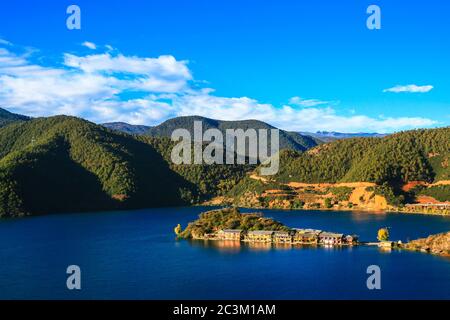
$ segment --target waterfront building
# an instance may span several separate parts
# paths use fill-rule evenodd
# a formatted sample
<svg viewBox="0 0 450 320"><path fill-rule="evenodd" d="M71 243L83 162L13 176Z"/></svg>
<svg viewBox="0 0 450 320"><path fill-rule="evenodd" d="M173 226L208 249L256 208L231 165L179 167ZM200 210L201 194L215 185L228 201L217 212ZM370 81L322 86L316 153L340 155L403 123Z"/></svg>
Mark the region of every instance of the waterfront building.
<svg viewBox="0 0 450 320"><path fill-rule="evenodd" d="M434 209L443 210L450 209L450 203L425 203L421 204L406 204L405 207L410 208L423 210L430 209Z"/></svg>
<svg viewBox="0 0 450 320"><path fill-rule="evenodd" d="M292 243L292 232L288 231L275 231L273 234L273 242L276 243Z"/></svg>
<svg viewBox="0 0 450 320"><path fill-rule="evenodd" d="M249 231L246 236L246 240L255 242L272 242L273 238L274 231Z"/></svg>
<svg viewBox="0 0 450 320"><path fill-rule="evenodd" d="M234 240L238 241L242 240L243 232L242 230L234 229L223 229L225 230L220 230L217 234L217 238L221 240Z"/></svg>
<svg viewBox="0 0 450 320"><path fill-rule="evenodd" d="M296 229L295 233L293 237L293 242L299 244L318 244L319 234L323 232L321 230L309 229Z"/></svg>
<svg viewBox="0 0 450 320"><path fill-rule="evenodd" d="M345 240L346 244L356 244L358 241L358 236L356 235L347 235L346 237L345 235Z"/></svg>
<svg viewBox="0 0 450 320"><path fill-rule="evenodd" d="M323 232L319 235L319 241L321 244L328 245L340 245L342 244L344 240L344 234L337 233Z"/></svg>

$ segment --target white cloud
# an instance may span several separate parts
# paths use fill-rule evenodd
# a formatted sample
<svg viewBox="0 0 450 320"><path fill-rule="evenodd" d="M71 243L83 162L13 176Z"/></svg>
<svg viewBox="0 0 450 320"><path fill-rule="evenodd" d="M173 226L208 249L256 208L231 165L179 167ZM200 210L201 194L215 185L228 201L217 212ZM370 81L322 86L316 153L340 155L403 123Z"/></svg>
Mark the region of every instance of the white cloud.
<svg viewBox="0 0 450 320"><path fill-rule="evenodd" d="M0 68L4 68L11 67L19 66L27 64L27 60L25 58L16 56L5 48L0 48Z"/></svg>
<svg viewBox="0 0 450 320"><path fill-rule="evenodd" d="M316 131L320 130L354 132L367 131L388 132L435 125L436 121L419 117L402 117L398 118L370 117L354 113L349 116L340 115L333 107L334 102L293 97L289 105L277 106L259 101L250 97L221 97L214 94L214 90L209 88L198 88L199 81L194 80L187 61L181 61L167 55L154 58L130 56L110 52L81 56L64 53L62 65L48 67L32 62L32 56L16 54L4 48L0 48L0 107L6 107L15 112L33 116L47 116L61 114L79 116L98 123L116 121L152 125L157 124L168 118L183 115L197 115L224 120L258 119L287 130L298 131Z"/></svg>
<svg viewBox="0 0 450 320"><path fill-rule="evenodd" d="M296 96L297 97L293 97L289 100L289 104L304 107L313 107L317 106L330 104L334 102L326 101L324 101L316 99L306 99Z"/></svg>
<svg viewBox="0 0 450 320"><path fill-rule="evenodd" d="M394 87L383 90L383 92L402 93L406 92L409 93L425 93L430 91L434 88L432 85L428 85L420 86L413 84L409 85L398 85Z"/></svg>
<svg viewBox="0 0 450 320"><path fill-rule="evenodd" d="M13 44L12 43L4 39L0 38L0 45L5 45L9 46Z"/></svg>
<svg viewBox="0 0 450 320"><path fill-rule="evenodd" d="M129 92L137 92L141 94L180 92L188 87L188 82L192 77L185 61L177 61L173 56L162 56L158 58L149 58L127 57L122 55L100 54L81 57L65 54L63 66L50 68L29 62L26 56L20 56L0 47L0 102L2 106L10 106L16 110L34 116L42 116L63 113L82 116L88 115L92 121L96 118L95 113L88 110L95 110L94 104L105 106L105 101L110 102L109 106L121 104L127 105L128 99L123 100L119 95ZM155 112L142 112L144 119L154 119ZM146 107L140 101L129 100L143 109ZM117 116L117 111L109 114ZM97 119L104 119L102 115ZM156 114L163 114L158 111Z"/></svg>
<svg viewBox="0 0 450 320"><path fill-rule="evenodd" d="M97 48L96 44L92 42L86 41L82 43L82 47L83 46L93 50L96 50Z"/></svg>
<svg viewBox="0 0 450 320"><path fill-rule="evenodd" d="M157 74L164 77L183 78L189 81L192 77L190 71L187 66L187 61L178 61L172 56L167 55L156 58L143 58L132 56L125 56L121 54L114 56L109 53L102 54L90 55L83 57L76 56L71 54L65 54L65 65L71 67L78 68L88 73L97 72L110 72L108 73L118 72L131 73L145 75Z"/></svg>
<svg viewBox="0 0 450 320"><path fill-rule="evenodd" d="M229 98L217 97L210 94L211 92L201 92L201 93L185 95L174 98L174 106L179 115L190 115L194 114L222 120L231 120L254 119L264 121L286 130L297 131L308 131L312 132L324 130L329 131L352 132L378 132L382 133L414 128L425 127L435 125L438 123L430 119L419 117L384 118L380 117L370 117L363 115L342 116L337 114L336 110L331 107L322 108L301 108L287 105L280 107L276 107L270 104L263 104L254 99L245 97L239 98Z"/></svg>

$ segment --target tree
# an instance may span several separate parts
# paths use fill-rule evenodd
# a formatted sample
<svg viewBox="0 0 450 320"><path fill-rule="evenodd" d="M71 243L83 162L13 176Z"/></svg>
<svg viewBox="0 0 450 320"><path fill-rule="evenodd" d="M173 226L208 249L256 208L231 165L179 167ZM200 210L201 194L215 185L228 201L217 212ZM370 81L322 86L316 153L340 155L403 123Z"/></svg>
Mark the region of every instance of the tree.
<svg viewBox="0 0 450 320"><path fill-rule="evenodd" d="M174 229L175 234L178 236L181 234L182 230L182 228L180 224L178 224Z"/></svg>
<svg viewBox="0 0 450 320"><path fill-rule="evenodd" d="M324 203L325 207L329 209L330 208L332 208L333 204L332 206L331 200L330 198L326 198L324 201Z"/></svg>
<svg viewBox="0 0 450 320"><path fill-rule="evenodd" d="M378 230L377 239L380 241L388 241L389 239L389 232L388 228L382 228Z"/></svg>

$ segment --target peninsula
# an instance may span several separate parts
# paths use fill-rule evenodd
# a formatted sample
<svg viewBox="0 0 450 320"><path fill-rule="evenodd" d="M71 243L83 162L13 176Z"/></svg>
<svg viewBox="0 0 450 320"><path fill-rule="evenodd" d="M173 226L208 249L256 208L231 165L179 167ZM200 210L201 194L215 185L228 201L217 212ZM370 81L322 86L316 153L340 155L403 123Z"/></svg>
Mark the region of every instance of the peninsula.
<svg viewBox="0 0 450 320"><path fill-rule="evenodd" d="M183 232L179 225L175 229L177 236L182 239L239 241L257 243L268 243L298 245L325 245L330 246L353 245L358 244L358 236L312 229L306 229L290 228L272 219L263 217L262 213L242 213L236 208L224 208L226 209L213 210L200 214L199 219L190 223Z"/></svg>
<svg viewBox="0 0 450 320"><path fill-rule="evenodd" d="M407 243L404 246L405 249L430 253L432 254L446 256L450 256L450 230L449 232L431 235L426 238L414 240Z"/></svg>

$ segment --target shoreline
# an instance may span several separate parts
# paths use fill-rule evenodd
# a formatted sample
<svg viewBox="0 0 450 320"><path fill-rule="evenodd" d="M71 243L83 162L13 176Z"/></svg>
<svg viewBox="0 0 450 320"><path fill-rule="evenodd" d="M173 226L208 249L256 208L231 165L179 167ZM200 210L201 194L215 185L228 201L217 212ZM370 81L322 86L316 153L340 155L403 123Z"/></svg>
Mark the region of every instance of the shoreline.
<svg viewBox="0 0 450 320"><path fill-rule="evenodd" d="M242 240L222 239L202 237L191 238L191 241L216 242L221 242L236 243L250 245L264 245L274 247L281 247L301 248L305 247L310 248L342 248L365 247L376 247L381 250L385 251L400 250L404 250L410 252L422 253L441 257L450 258L450 253L436 252L427 247L413 246L412 244L420 239L404 243L397 241L386 241L382 242L364 241L359 241L355 243L328 244L318 243L304 243L294 242L282 243L270 241L260 241Z"/></svg>
<svg viewBox="0 0 450 320"><path fill-rule="evenodd" d="M376 213L385 214L389 213L408 214L413 214L433 216L437 216L450 217L450 213L430 212L413 211L409 211L403 210L399 208L385 209L386 210L363 208L298 208L292 209L293 208L260 207L238 206L237 207L245 209L256 210L267 210L292 211L349 211L364 212L376 214ZM193 206L214 207L224 207L235 206L232 204L228 204L224 203L220 204L213 204L206 202Z"/></svg>
<svg viewBox="0 0 450 320"><path fill-rule="evenodd" d="M225 242L230 242L250 244L265 244L270 245L289 246L296 247L294 246L317 247L354 247L362 245L373 246L373 244L369 244L369 242L348 243L336 244L332 244L312 243L284 242L262 241L242 240L222 239L202 237L194 237L190 240L198 241L202 241Z"/></svg>
<svg viewBox="0 0 450 320"><path fill-rule="evenodd" d="M117 209L117 208L109 210L108 209L95 211L88 210L84 211L64 212L41 214L25 214L13 216L0 217L0 221L6 221L11 220L32 218L56 215L72 215L88 213L92 213L99 214L107 212L137 211L151 209L159 209L197 207L204 207L208 208L219 207L229 207L234 205L230 203L210 203L210 201L205 201L205 202L196 204L176 206L149 207L126 209ZM351 212L356 211L371 213L376 214L376 213L385 214L389 213L422 215L431 216L435 216L450 217L450 213L427 212L411 211L406 211L399 208L395 208L384 210L379 210L364 208L305 208L297 208L293 209L289 208L278 208L274 207L270 208L266 207L262 207L236 206L240 208L252 210L269 210L288 211L286 212L295 211L336 211L334 212L343 211L347 211Z"/></svg>

